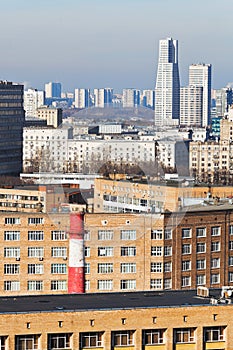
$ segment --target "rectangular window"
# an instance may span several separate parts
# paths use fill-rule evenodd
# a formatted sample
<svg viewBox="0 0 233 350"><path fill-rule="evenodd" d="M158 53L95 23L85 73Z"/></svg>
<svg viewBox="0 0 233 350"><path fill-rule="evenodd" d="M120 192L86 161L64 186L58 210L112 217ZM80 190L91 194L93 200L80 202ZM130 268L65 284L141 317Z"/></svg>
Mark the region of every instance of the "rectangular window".
<svg viewBox="0 0 233 350"><path fill-rule="evenodd" d="M183 276L182 279L181 283L182 287L186 287L191 286L191 277L189 276Z"/></svg>
<svg viewBox="0 0 233 350"><path fill-rule="evenodd" d="M161 273L162 271L162 263L160 262L151 262L151 272L154 273Z"/></svg>
<svg viewBox="0 0 233 350"><path fill-rule="evenodd" d="M113 273L113 263L99 263L98 266L98 273L108 274L109 273Z"/></svg>
<svg viewBox="0 0 233 350"><path fill-rule="evenodd" d="M84 256L86 257L90 257L90 247L84 247Z"/></svg>
<svg viewBox="0 0 233 350"><path fill-rule="evenodd" d="M152 345L163 344L165 341L165 329L152 329L150 330L144 330L143 333L143 341L144 345Z"/></svg>
<svg viewBox="0 0 233 350"><path fill-rule="evenodd" d="M211 242L211 251L213 252L220 251L220 242Z"/></svg>
<svg viewBox="0 0 233 350"><path fill-rule="evenodd" d="M229 250L233 250L233 241L229 241Z"/></svg>
<svg viewBox="0 0 233 350"><path fill-rule="evenodd" d="M136 263L121 263L121 273L136 273Z"/></svg>
<svg viewBox="0 0 233 350"><path fill-rule="evenodd" d="M84 233L84 241L90 241L91 234L89 230L88 232L87 229Z"/></svg>
<svg viewBox="0 0 233 350"><path fill-rule="evenodd" d="M191 270L191 261L182 261L182 271L187 271Z"/></svg>
<svg viewBox="0 0 233 350"><path fill-rule="evenodd" d="M57 350L71 349L71 334L67 333L57 333L55 334L49 334L48 337L48 348L52 350L52 349Z"/></svg>
<svg viewBox="0 0 233 350"><path fill-rule="evenodd" d="M230 225L229 228L229 234L232 235L233 235L233 225Z"/></svg>
<svg viewBox="0 0 233 350"><path fill-rule="evenodd" d="M174 337L175 343L191 343L195 342L195 329L193 328L182 328L180 329L175 329L174 332Z"/></svg>
<svg viewBox="0 0 233 350"><path fill-rule="evenodd" d="M85 263L85 274L90 274L90 263Z"/></svg>
<svg viewBox="0 0 233 350"><path fill-rule="evenodd" d="M51 264L51 273L54 274L66 274L67 272L67 265L62 263L63 264L56 263L58 264Z"/></svg>
<svg viewBox="0 0 233 350"><path fill-rule="evenodd" d="M136 247L121 247L121 256L136 256Z"/></svg>
<svg viewBox="0 0 233 350"><path fill-rule="evenodd" d="M233 282L233 272L229 272L228 279L229 282Z"/></svg>
<svg viewBox="0 0 233 350"><path fill-rule="evenodd" d="M124 331L117 331L113 332L113 342L114 346L129 346L134 345L134 331L130 330L126 330Z"/></svg>
<svg viewBox="0 0 233 350"><path fill-rule="evenodd" d="M171 278L167 278L165 279L164 280L164 289L171 289L172 285L172 281Z"/></svg>
<svg viewBox="0 0 233 350"><path fill-rule="evenodd" d="M20 258L20 248L18 247L4 247L4 257L9 258Z"/></svg>
<svg viewBox="0 0 233 350"><path fill-rule="evenodd" d="M220 282L220 274L211 274L211 284L219 284Z"/></svg>
<svg viewBox="0 0 233 350"><path fill-rule="evenodd" d="M229 266L233 266L233 256L229 256Z"/></svg>
<svg viewBox="0 0 233 350"><path fill-rule="evenodd" d="M211 268L219 268L220 266L220 258L215 258L211 259Z"/></svg>
<svg viewBox="0 0 233 350"><path fill-rule="evenodd" d="M84 333L80 333L80 337L81 349L84 348L91 348L104 347L102 339L103 335L103 332L88 332Z"/></svg>
<svg viewBox="0 0 233 350"><path fill-rule="evenodd" d="M182 229L182 238L191 238L191 229L189 228L186 228Z"/></svg>
<svg viewBox="0 0 233 350"><path fill-rule="evenodd" d="M197 270L201 270L206 268L206 260L204 259L199 259L201 260L197 260Z"/></svg>
<svg viewBox="0 0 233 350"><path fill-rule="evenodd" d="M28 218L28 224L31 225L35 225L44 224L44 218L42 217L32 217Z"/></svg>
<svg viewBox="0 0 233 350"><path fill-rule="evenodd" d="M53 257L57 257L66 258L67 256L67 248L65 247L52 247L51 250L51 256Z"/></svg>
<svg viewBox="0 0 233 350"><path fill-rule="evenodd" d="M162 289L162 279L151 279L150 282L150 288L153 289Z"/></svg>
<svg viewBox="0 0 233 350"><path fill-rule="evenodd" d="M205 285L206 283L206 276L204 275L197 275L197 285Z"/></svg>
<svg viewBox="0 0 233 350"><path fill-rule="evenodd" d="M197 243L197 253L205 253L206 251L206 244L204 243Z"/></svg>
<svg viewBox="0 0 233 350"><path fill-rule="evenodd" d="M12 275L19 274L20 266L19 264L4 264L4 274L7 275Z"/></svg>
<svg viewBox="0 0 233 350"><path fill-rule="evenodd" d="M164 234L164 236L165 240L172 239L172 230L170 229L165 229Z"/></svg>
<svg viewBox="0 0 233 350"><path fill-rule="evenodd" d="M172 247L170 246L165 246L164 249L164 256L171 256L172 254Z"/></svg>
<svg viewBox="0 0 233 350"><path fill-rule="evenodd" d="M162 240L163 238L163 230L159 229L155 230L151 230L151 239L154 240Z"/></svg>
<svg viewBox="0 0 233 350"><path fill-rule="evenodd" d="M44 254L44 248L42 247L28 247L28 257L37 258L43 258Z"/></svg>
<svg viewBox="0 0 233 350"><path fill-rule="evenodd" d="M197 238L202 237L206 237L206 228L202 227L200 228L196 228L196 236Z"/></svg>
<svg viewBox="0 0 233 350"><path fill-rule="evenodd" d="M211 227L211 236L219 236L221 232L221 228L218 226L216 227Z"/></svg>
<svg viewBox="0 0 233 350"><path fill-rule="evenodd" d="M28 264L28 274L43 274L44 272L44 268L43 264Z"/></svg>
<svg viewBox="0 0 233 350"><path fill-rule="evenodd" d="M85 280L85 292L90 290L90 280Z"/></svg>
<svg viewBox="0 0 233 350"><path fill-rule="evenodd" d="M39 241L44 240L44 232L42 231L28 231L28 240L31 241Z"/></svg>
<svg viewBox="0 0 233 350"><path fill-rule="evenodd" d="M191 254L191 244L183 244L182 247L182 254Z"/></svg>
<svg viewBox="0 0 233 350"><path fill-rule="evenodd" d="M121 240L135 240L136 238L136 230L121 230Z"/></svg>
<svg viewBox="0 0 233 350"><path fill-rule="evenodd" d="M100 290L112 290L113 288L113 280L98 280L97 285L97 289Z"/></svg>
<svg viewBox="0 0 233 350"><path fill-rule="evenodd" d="M165 262L164 265L164 272L171 272L172 270L172 263L170 262Z"/></svg>
<svg viewBox="0 0 233 350"><path fill-rule="evenodd" d="M216 327L208 327L204 328L204 338L205 342L223 341L225 340L224 333L224 329L226 328L222 326L218 326Z"/></svg>
<svg viewBox="0 0 233 350"><path fill-rule="evenodd" d="M43 281L31 280L33 281L28 281L27 284L27 290L30 291L42 291L43 289Z"/></svg>
<svg viewBox="0 0 233 350"><path fill-rule="evenodd" d="M4 281L4 291L19 291L20 289L20 282L18 281Z"/></svg>
<svg viewBox="0 0 233 350"><path fill-rule="evenodd" d="M4 231L4 240L7 241L19 241L20 239L20 231Z"/></svg>
<svg viewBox="0 0 233 350"><path fill-rule="evenodd" d="M121 280L120 283L120 289L123 290L135 290L136 288L136 280Z"/></svg>
<svg viewBox="0 0 233 350"><path fill-rule="evenodd" d="M98 240L112 240L113 238L113 233L115 233L111 230L99 230L98 233Z"/></svg>
<svg viewBox="0 0 233 350"><path fill-rule="evenodd" d="M19 350L24 350L28 349L31 350L35 350L39 349L39 335L33 335L29 334L27 335L23 335L17 336L15 337L16 349ZM1 347L0 349L3 350Z"/></svg>
<svg viewBox="0 0 233 350"><path fill-rule="evenodd" d="M10 218L5 218L5 224L9 225L13 225L20 224L20 218L16 217L8 217Z"/></svg>
<svg viewBox="0 0 233 350"><path fill-rule="evenodd" d="M98 247L98 256L104 256L109 257L113 256L113 247Z"/></svg>
<svg viewBox="0 0 233 350"><path fill-rule="evenodd" d="M63 241L67 240L67 233L65 231L55 230L56 231L51 231L51 240L58 241Z"/></svg>
<svg viewBox="0 0 233 350"><path fill-rule="evenodd" d="M162 247L160 246L152 246L151 249L151 256L162 256Z"/></svg>
<svg viewBox="0 0 233 350"><path fill-rule="evenodd" d="M65 280L52 280L51 283L51 290L62 291L66 291L67 289L67 281Z"/></svg>

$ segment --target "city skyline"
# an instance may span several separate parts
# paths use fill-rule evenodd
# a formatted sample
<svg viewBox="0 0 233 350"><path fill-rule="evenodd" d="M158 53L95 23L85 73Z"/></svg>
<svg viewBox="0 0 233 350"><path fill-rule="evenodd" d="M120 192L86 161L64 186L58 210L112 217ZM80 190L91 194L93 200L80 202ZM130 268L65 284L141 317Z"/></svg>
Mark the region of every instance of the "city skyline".
<svg viewBox="0 0 233 350"><path fill-rule="evenodd" d="M58 81L62 83L64 91L72 91L78 87L88 88L103 87L112 87L116 92L124 88L153 89L155 85L155 81L158 59L158 43L161 38L173 37L179 40L180 86L186 86L188 82L188 68L191 63L212 63L213 71L213 88L225 87L233 79L230 75L232 49L229 43L231 39L231 15L233 4L230 0L214 1L206 0L205 3L198 0L194 4L183 0L174 1L130 0L109 3L105 0L99 0L98 5L92 0L83 1L65 0L32 2L28 0L12 1L2 4L1 39L2 54L0 60L2 72L1 79L23 83L28 87L42 89L45 83L52 81ZM220 22L222 9L228 9L224 13L224 24Z"/></svg>

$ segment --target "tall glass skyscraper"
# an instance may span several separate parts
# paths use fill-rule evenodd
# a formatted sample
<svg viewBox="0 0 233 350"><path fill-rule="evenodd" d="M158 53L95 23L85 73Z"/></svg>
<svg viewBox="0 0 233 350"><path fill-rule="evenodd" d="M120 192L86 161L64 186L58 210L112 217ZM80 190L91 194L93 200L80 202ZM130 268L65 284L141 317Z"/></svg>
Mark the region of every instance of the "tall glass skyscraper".
<svg viewBox="0 0 233 350"><path fill-rule="evenodd" d="M178 56L178 41L171 38L167 38L159 41L159 56L157 74L155 92L155 125L178 125L179 121L180 99L180 81L179 77Z"/></svg>

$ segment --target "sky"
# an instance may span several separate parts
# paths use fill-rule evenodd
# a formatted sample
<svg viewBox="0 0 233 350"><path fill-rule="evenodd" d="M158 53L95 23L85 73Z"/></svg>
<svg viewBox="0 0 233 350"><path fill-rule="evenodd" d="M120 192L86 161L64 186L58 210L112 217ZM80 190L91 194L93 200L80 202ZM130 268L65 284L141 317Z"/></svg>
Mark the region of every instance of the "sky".
<svg viewBox="0 0 233 350"><path fill-rule="evenodd" d="M159 40L171 37L179 41L179 64L181 85L185 87L188 83L188 66L193 63L212 63L212 87L216 89L224 87L233 81L233 0L84 0L2 0L1 7L0 36L0 79L22 83L28 88L44 89L44 84L50 81L61 82L63 92L73 92L75 88L96 88L111 87L116 92L122 92L122 88L154 89L155 85L158 57Z"/></svg>

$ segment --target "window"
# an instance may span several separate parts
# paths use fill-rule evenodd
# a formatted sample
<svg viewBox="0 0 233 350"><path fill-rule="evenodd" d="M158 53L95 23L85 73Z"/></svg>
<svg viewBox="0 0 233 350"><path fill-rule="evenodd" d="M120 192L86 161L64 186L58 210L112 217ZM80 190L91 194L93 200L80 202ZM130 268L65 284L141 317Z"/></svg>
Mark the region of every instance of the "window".
<svg viewBox="0 0 233 350"><path fill-rule="evenodd" d="M181 285L182 287L186 287L191 286L191 277L189 276L183 276L182 278Z"/></svg>
<svg viewBox="0 0 233 350"><path fill-rule="evenodd" d="M165 229L164 234L164 236L165 240L172 239L172 230L170 229Z"/></svg>
<svg viewBox="0 0 233 350"><path fill-rule="evenodd" d="M51 231L51 240L60 241L68 240L67 239L67 233L65 231L61 231L57 230L58 231Z"/></svg>
<svg viewBox="0 0 233 350"><path fill-rule="evenodd" d="M233 250L233 241L229 241L229 250Z"/></svg>
<svg viewBox="0 0 233 350"><path fill-rule="evenodd" d="M162 247L160 246L152 246L151 249L151 256L162 256Z"/></svg>
<svg viewBox="0 0 233 350"><path fill-rule="evenodd" d="M85 231L84 234L84 241L90 241L90 234L91 236L90 231Z"/></svg>
<svg viewBox="0 0 233 350"><path fill-rule="evenodd" d="M187 271L191 270L191 261L182 261L182 271Z"/></svg>
<svg viewBox="0 0 233 350"><path fill-rule="evenodd" d="M136 280L121 280L120 283L120 289L123 290L135 290L136 288Z"/></svg>
<svg viewBox="0 0 233 350"><path fill-rule="evenodd" d="M4 231L4 240L7 241L19 241L20 239L20 231Z"/></svg>
<svg viewBox="0 0 233 350"><path fill-rule="evenodd" d="M205 342L218 341L223 341L224 339L224 331L225 327L219 326L215 327L208 327L204 328L204 338Z"/></svg>
<svg viewBox="0 0 233 350"><path fill-rule="evenodd" d="M229 282L233 282L233 272L229 272L228 279Z"/></svg>
<svg viewBox="0 0 233 350"><path fill-rule="evenodd" d="M39 258L43 258L44 252L44 248L42 247L28 247L28 257Z"/></svg>
<svg viewBox="0 0 233 350"><path fill-rule="evenodd" d="M204 259L199 259L201 260L197 260L197 270L201 270L206 268L206 260Z"/></svg>
<svg viewBox="0 0 233 350"><path fill-rule="evenodd" d="M219 236L221 231L221 229L218 225L217 227L211 227L211 236Z"/></svg>
<svg viewBox="0 0 233 350"><path fill-rule="evenodd" d="M153 329L149 330L144 330L143 333L143 341L144 345L151 345L162 344L164 343L164 339L165 329Z"/></svg>
<svg viewBox="0 0 233 350"><path fill-rule="evenodd" d="M191 229L189 228L186 228L182 229L182 238L191 238Z"/></svg>
<svg viewBox="0 0 233 350"><path fill-rule="evenodd" d="M121 263L121 273L136 273L136 263Z"/></svg>
<svg viewBox="0 0 233 350"><path fill-rule="evenodd" d="M211 268L219 268L220 266L220 258L215 258L211 259Z"/></svg>
<svg viewBox="0 0 233 350"><path fill-rule="evenodd" d="M90 247L84 247L84 253L85 257L90 257Z"/></svg>
<svg viewBox="0 0 233 350"><path fill-rule="evenodd" d="M172 263L170 262L165 262L164 265L164 272L171 272L172 270Z"/></svg>
<svg viewBox="0 0 233 350"><path fill-rule="evenodd" d="M44 218L40 217L34 217L36 218L31 217L33 218L28 218L28 224L30 225L34 224L32 225L44 224Z"/></svg>
<svg viewBox="0 0 233 350"><path fill-rule="evenodd" d="M127 331L119 331L113 332L113 340L114 346L127 346L134 345L134 331L130 330L125 330Z"/></svg>
<svg viewBox="0 0 233 350"><path fill-rule="evenodd" d="M162 263L160 262L152 262L151 265L151 272L154 273L161 273L162 271Z"/></svg>
<svg viewBox="0 0 233 350"><path fill-rule="evenodd" d="M197 238L202 237L206 237L206 228L196 228L196 236Z"/></svg>
<svg viewBox="0 0 233 350"><path fill-rule="evenodd" d="M28 264L28 274L43 274L44 272L44 268L43 264Z"/></svg>
<svg viewBox="0 0 233 350"><path fill-rule="evenodd" d="M229 228L229 234L232 235L233 235L233 225L230 225Z"/></svg>
<svg viewBox="0 0 233 350"><path fill-rule="evenodd" d="M9 218L5 218L5 224L13 225L20 224L20 218L11 217Z"/></svg>
<svg viewBox="0 0 233 350"><path fill-rule="evenodd" d="M219 284L220 282L220 274L211 274L211 284Z"/></svg>
<svg viewBox="0 0 233 350"><path fill-rule="evenodd" d="M90 263L85 263L85 274L90 274Z"/></svg>
<svg viewBox="0 0 233 350"><path fill-rule="evenodd" d="M68 290L67 289L67 281L65 280L52 280L51 283L51 290L64 291Z"/></svg>
<svg viewBox="0 0 233 350"><path fill-rule="evenodd" d="M85 291L91 290L90 289L90 280L85 280Z"/></svg>
<svg viewBox="0 0 233 350"><path fill-rule="evenodd" d="M18 281L4 281L4 291L19 291L20 289L20 282Z"/></svg>
<svg viewBox="0 0 233 350"><path fill-rule="evenodd" d="M220 242L211 242L211 251L213 252L220 251Z"/></svg>
<svg viewBox="0 0 233 350"><path fill-rule="evenodd" d="M113 273L113 263L99 263L98 266L98 273Z"/></svg>
<svg viewBox="0 0 233 350"><path fill-rule="evenodd" d="M44 240L44 232L42 231L28 231L28 240L31 241L37 241Z"/></svg>
<svg viewBox="0 0 233 350"><path fill-rule="evenodd" d="M229 259L229 266L233 266L233 256L230 256Z"/></svg>
<svg viewBox="0 0 233 350"><path fill-rule="evenodd" d="M191 244L183 244L182 247L182 254L191 254Z"/></svg>
<svg viewBox="0 0 233 350"><path fill-rule="evenodd" d="M18 247L4 247L4 257L9 258L20 258L20 248Z"/></svg>
<svg viewBox="0 0 233 350"><path fill-rule="evenodd" d="M171 289L172 285L172 281L171 278L165 278L164 281L164 289Z"/></svg>
<svg viewBox="0 0 233 350"><path fill-rule="evenodd" d="M103 333L101 332L89 332L85 333L80 333L80 336L81 348L90 348L103 347L103 343L102 340Z"/></svg>
<svg viewBox="0 0 233 350"><path fill-rule="evenodd" d="M121 230L121 240L135 240L136 238L136 230Z"/></svg>
<svg viewBox="0 0 233 350"><path fill-rule="evenodd" d="M155 230L152 230L151 233L151 239L154 240L162 240L163 238L163 230L159 229Z"/></svg>
<svg viewBox="0 0 233 350"><path fill-rule="evenodd" d="M113 231L111 230L99 230L98 233L98 240L112 240L113 238Z"/></svg>
<svg viewBox="0 0 233 350"><path fill-rule="evenodd" d="M35 350L39 349L39 335L32 335L28 334L30 335L24 335L16 336L16 341L15 339L16 346L16 350Z"/></svg>
<svg viewBox="0 0 233 350"><path fill-rule="evenodd" d="M162 279L151 279L150 282L150 288L153 289L162 289Z"/></svg>
<svg viewBox="0 0 233 350"><path fill-rule="evenodd" d="M108 257L113 256L113 247L98 247L98 256L104 256Z"/></svg>
<svg viewBox="0 0 233 350"><path fill-rule="evenodd" d="M183 328L179 329L175 329L174 331L174 335L175 343L191 343L195 341L195 336L194 338L195 333L195 329L193 328Z"/></svg>
<svg viewBox="0 0 233 350"><path fill-rule="evenodd" d="M165 246L164 249L164 256L171 256L172 254L172 247L170 246Z"/></svg>
<svg viewBox="0 0 233 350"><path fill-rule="evenodd" d="M67 333L61 333L59 334L49 334L48 337L48 349L51 350L57 350L61 349L62 350L71 348L71 334Z"/></svg>
<svg viewBox="0 0 233 350"><path fill-rule="evenodd" d="M65 247L52 247L51 250L51 256L54 257L59 257L66 258L67 256L67 248Z"/></svg>
<svg viewBox="0 0 233 350"><path fill-rule="evenodd" d="M197 285L205 285L206 283L206 276L204 275L197 275Z"/></svg>
<svg viewBox="0 0 233 350"><path fill-rule="evenodd" d="M27 284L27 290L30 291L39 291L43 290L43 281L31 280L33 281L28 281Z"/></svg>
<svg viewBox="0 0 233 350"><path fill-rule="evenodd" d="M20 266L19 264L4 264L4 274L6 275L10 275L19 274Z"/></svg>
<svg viewBox="0 0 233 350"><path fill-rule="evenodd" d="M121 256L136 256L136 247L121 247Z"/></svg>
<svg viewBox="0 0 233 350"><path fill-rule="evenodd" d="M67 272L67 266L66 264L62 264L56 263L58 264L51 264L51 273L54 274L66 274Z"/></svg>
<svg viewBox="0 0 233 350"><path fill-rule="evenodd" d="M98 280L97 285L97 289L100 290L112 290L113 288L113 280Z"/></svg>
<svg viewBox="0 0 233 350"><path fill-rule="evenodd" d="M205 253L206 251L206 244L204 243L197 243L197 253Z"/></svg>

